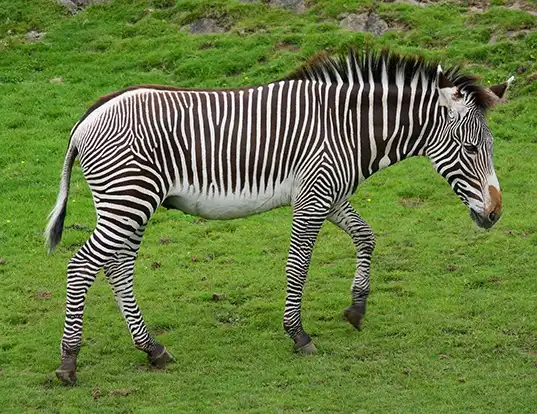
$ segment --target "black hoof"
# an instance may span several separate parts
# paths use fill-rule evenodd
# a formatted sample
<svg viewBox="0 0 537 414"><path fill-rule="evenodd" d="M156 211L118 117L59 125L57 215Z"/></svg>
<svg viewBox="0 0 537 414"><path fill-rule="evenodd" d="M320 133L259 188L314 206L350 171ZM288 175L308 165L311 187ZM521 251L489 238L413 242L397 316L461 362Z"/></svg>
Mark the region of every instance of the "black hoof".
<svg viewBox="0 0 537 414"><path fill-rule="evenodd" d="M61 365L56 371L56 376L63 384L68 385L74 385L76 382L76 359L72 357L65 357L62 361Z"/></svg>
<svg viewBox="0 0 537 414"><path fill-rule="evenodd" d="M148 360L152 365L160 368L164 367L168 363L174 360L173 356L169 353L164 346L160 344L157 344L152 352L148 353Z"/></svg>
<svg viewBox="0 0 537 414"><path fill-rule="evenodd" d="M294 348L297 353L304 355L312 355L317 353L317 349L315 345L314 345L312 341L304 345L300 346L297 347L297 344L295 344Z"/></svg>
<svg viewBox="0 0 537 414"><path fill-rule="evenodd" d="M71 386L76 384L76 372L67 370L58 369L54 372L56 373L56 377L65 385L69 385Z"/></svg>
<svg viewBox="0 0 537 414"><path fill-rule="evenodd" d="M361 310L354 306L349 306L351 307L347 307L344 311L344 316L350 324L354 326L356 329L361 330L361 323L364 316L364 312L361 312Z"/></svg>
<svg viewBox="0 0 537 414"><path fill-rule="evenodd" d="M304 333L294 338L295 343L294 348L295 352L305 355L316 354L317 350L310 337L305 333Z"/></svg>

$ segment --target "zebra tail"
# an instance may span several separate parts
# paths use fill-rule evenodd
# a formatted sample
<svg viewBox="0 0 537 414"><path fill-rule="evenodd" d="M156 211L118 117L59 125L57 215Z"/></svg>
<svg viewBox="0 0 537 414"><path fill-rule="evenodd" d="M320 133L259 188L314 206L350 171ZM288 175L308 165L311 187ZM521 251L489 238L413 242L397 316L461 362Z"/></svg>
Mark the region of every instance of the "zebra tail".
<svg viewBox="0 0 537 414"><path fill-rule="evenodd" d="M77 149L73 139L71 139L70 144L65 157L61 178L60 187L56 202L48 218L48 223L46 227L44 235L48 249L50 255L61 239L63 231L64 221L66 215L70 178L73 165L78 154L78 149Z"/></svg>

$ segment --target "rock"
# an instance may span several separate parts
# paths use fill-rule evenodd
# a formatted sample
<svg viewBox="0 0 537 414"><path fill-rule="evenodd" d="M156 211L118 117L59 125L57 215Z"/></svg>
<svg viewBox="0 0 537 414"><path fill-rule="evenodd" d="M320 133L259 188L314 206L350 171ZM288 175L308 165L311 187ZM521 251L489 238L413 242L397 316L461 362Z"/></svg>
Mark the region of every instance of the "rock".
<svg viewBox="0 0 537 414"><path fill-rule="evenodd" d="M363 13L361 14L349 14L344 17L340 22L340 27L344 28L351 31L366 31L366 27L368 18L368 13Z"/></svg>
<svg viewBox="0 0 537 414"><path fill-rule="evenodd" d="M226 30L220 26L219 26L217 21L213 19L206 18L202 18L188 25L189 31L193 34L221 33L225 32Z"/></svg>
<svg viewBox="0 0 537 414"><path fill-rule="evenodd" d="M431 4L415 0L396 0L395 3L407 4L415 6L423 7L427 7Z"/></svg>
<svg viewBox="0 0 537 414"><path fill-rule="evenodd" d="M88 6L95 4L100 4L112 1L110 0L56 0L56 2L68 9L73 14L83 9Z"/></svg>
<svg viewBox="0 0 537 414"><path fill-rule="evenodd" d="M472 13L484 13L485 11L485 9L473 6L469 7L468 11Z"/></svg>
<svg viewBox="0 0 537 414"><path fill-rule="evenodd" d="M491 37L488 42L489 46L490 44L494 44L496 43L498 39L498 35L496 34L492 34Z"/></svg>
<svg viewBox="0 0 537 414"><path fill-rule="evenodd" d="M76 4L73 1L69 0L57 0L57 4L58 3L69 10L72 14L76 13L76 12L78 8Z"/></svg>
<svg viewBox="0 0 537 414"><path fill-rule="evenodd" d="M504 33L505 37L509 39L514 39L529 35L531 32L532 31L525 29L521 29L523 30L509 30Z"/></svg>
<svg viewBox="0 0 537 414"><path fill-rule="evenodd" d="M361 14L350 14L348 15L340 21L340 26L348 30L356 32L368 32L374 34L378 36L385 32L389 29L388 24L383 20L375 13L363 13Z"/></svg>
<svg viewBox="0 0 537 414"><path fill-rule="evenodd" d="M537 11L534 10L530 8L529 4L527 5L522 4L517 1L514 2L514 3L508 6L504 6L508 9L512 10L523 11L532 15L537 16Z"/></svg>
<svg viewBox="0 0 537 414"><path fill-rule="evenodd" d="M32 43L38 42L42 40L42 39L46 34L46 32L32 31L31 31L26 34L26 40Z"/></svg>
<svg viewBox="0 0 537 414"><path fill-rule="evenodd" d="M63 79L60 77L55 77L53 78L52 78L48 81L52 84L63 84Z"/></svg>
<svg viewBox="0 0 537 414"><path fill-rule="evenodd" d="M269 2L268 2L271 6L282 7L293 11L299 13L303 13L306 9L304 0L269 0Z"/></svg>

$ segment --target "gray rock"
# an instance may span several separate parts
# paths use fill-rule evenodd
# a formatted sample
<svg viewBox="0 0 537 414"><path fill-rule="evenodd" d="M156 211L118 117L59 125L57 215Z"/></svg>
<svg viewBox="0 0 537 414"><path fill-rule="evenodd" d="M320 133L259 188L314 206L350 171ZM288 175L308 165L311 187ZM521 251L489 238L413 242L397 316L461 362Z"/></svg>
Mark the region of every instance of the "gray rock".
<svg viewBox="0 0 537 414"><path fill-rule="evenodd" d="M79 7L86 7L90 5L96 4L100 4L109 2L112 0L68 0L73 3Z"/></svg>
<svg viewBox="0 0 537 414"><path fill-rule="evenodd" d="M46 32L32 31L31 31L26 34L26 40L29 42L33 43L41 41L44 36L45 36Z"/></svg>
<svg viewBox="0 0 537 414"><path fill-rule="evenodd" d="M90 5L104 3L112 1L110 0L55 0L60 4L66 8L72 13L74 14L79 11Z"/></svg>
<svg viewBox="0 0 537 414"><path fill-rule="evenodd" d="M509 6L507 6L505 7L511 10L523 11L532 15L537 16L537 12L534 10L530 9L530 6L528 5L523 5L517 1L514 2L514 3Z"/></svg>
<svg viewBox="0 0 537 414"><path fill-rule="evenodd" d="M427 7L431 4L420 1L416 0L396 0L395 3L402 3L420 7Z"/></svg>
<svg viewBox="0 0 537 414"><path fill-rule="evenodd" d="M378 36L385 32L389 29L388 24L383 20L375 13L363 13L359 14L350 14L348 15L340 21L340 27L344 28L350 31L359 32L368 32L374 34Z"/></svg>
<svg viewBox="0 0 537 414"><path fill-rule="evenodd" d="M222 33L226 31L225 29L218 25L217 21L213 19L206 18L202 18L188 25L188 27L191 33L196 34L218 33Z"/></svg>
<svg viewBox="0 0 537 414"><path fill-rule="evenodd" d="M306 11L305 1L303 0L269 0L269 4L272 6L281 7L291 10L298 13L302 13Z"/></svg>
<svg viewBox="0 0 537 414"><path fill-rule="evenodd" d="M295 12L301 13L305 12L306 8L305 1L303 0L237 0L241 3L249 4L254 3L266 3L274 7L282 7L291 10Z"/></svg>
<svg viewBox="0 0 537 414"><path fill-rule="evenodd" d="M521 30L509 30L504 33L505 37L509 39L515 39L519 38L524 37L532 33L532 31L531 30L523 29Z"/></svg>

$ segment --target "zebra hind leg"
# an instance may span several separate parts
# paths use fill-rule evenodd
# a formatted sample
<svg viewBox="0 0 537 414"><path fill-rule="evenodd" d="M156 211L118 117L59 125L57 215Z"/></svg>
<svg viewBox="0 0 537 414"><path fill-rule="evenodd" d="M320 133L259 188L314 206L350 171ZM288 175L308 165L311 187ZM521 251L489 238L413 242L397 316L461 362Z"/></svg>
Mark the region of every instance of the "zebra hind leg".
<svg viewBox="0 0 537 414"><path fill-rule="evenodd" d="M61 365L56 371L56 375L61 382L72 386L76 381L76 367L77 357L81 346L84 310L86 294L93 283L99 270L103 267L108 257L113 257L115 241L111 240L106 226L102 222L98 224L91 236L69 262L67 269L67 288L66 309L64 330L60 348L61 354Z"/></svg>
<svg viewBox="0 0 537 414"><path fill-rule="evenodd" d="M133 275L135 262L145 228L143 225L130 237L121 250L116 253L114 259L107 263L104 267L105 274L113 290L118 306L124 317L130 332L134 345L139 349L147 353L149 362L153 365L159 367L163 367L173 359L164 346L155 341L147 329L133 292Z"/></svg>
<svg viewBox="0 0 537 414"><path fill-rule="evenodd" d="M344 317L356 328L360 330L362 321L365 315L366 309L366 303L370 290L370 268L371 258L375 245L375 240L371 228L355 211L348 201L333 207L328 219L333 223L345 231L352 239L356 247L356 270L351 290L352 304L344 310Z"/></svg>

